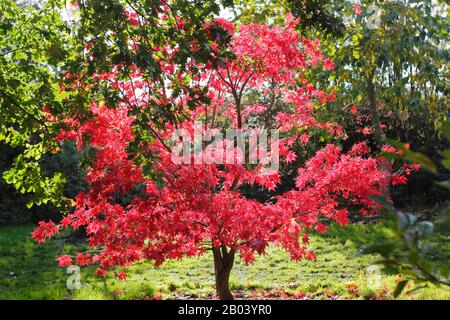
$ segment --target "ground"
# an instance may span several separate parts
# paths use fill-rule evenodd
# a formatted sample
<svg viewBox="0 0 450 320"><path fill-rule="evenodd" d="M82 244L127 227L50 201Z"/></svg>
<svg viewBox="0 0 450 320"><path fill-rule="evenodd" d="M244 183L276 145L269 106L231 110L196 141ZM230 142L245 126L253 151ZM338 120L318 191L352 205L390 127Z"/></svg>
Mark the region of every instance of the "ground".
<svg viewBox="0 0 450 320"><path fill-rule="evenodd" d="M66 284L67 278L71 275L66 273L66 269L58 267L55 260L59 255L72 253L81 250L80 246L69 245L61 239L53 240L43 245L36 244L29 236L34 226L28 225L17 227L0 227L0 299L144 299L149 298L180 299L214 298L212 257L208 254L179 261L170 261L156 269L150 261L138 263L128 268L128 279L124 281L119 280L112 275L105 279L94 276L94 268L81 268L81 289L68 290ZM292 262L286 253L277 248L271 247L265 256L257 257L253 265L247 266L238 258L231 277L231 287L237 298L286 298L319 299L377 298L390 299L398 276L368 276L367 267L374 264L377 260L376 256L358 255L358 245L367 240L375 240L387 231L382 222L368 224L355 224L345 227L332 226L326 235L312 234L311 247L317 255L317 261ZM432 286L408 293L414 287L411 283L400 299L450 299L450 289Z"/></svg>

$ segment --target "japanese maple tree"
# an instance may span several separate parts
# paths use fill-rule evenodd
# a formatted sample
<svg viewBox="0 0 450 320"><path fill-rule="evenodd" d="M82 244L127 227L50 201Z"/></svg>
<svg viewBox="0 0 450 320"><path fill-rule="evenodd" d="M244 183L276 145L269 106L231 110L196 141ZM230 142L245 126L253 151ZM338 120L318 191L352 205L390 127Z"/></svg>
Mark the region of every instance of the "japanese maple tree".
<svg viewBox="0 0 450 320"><path fill-rule="evenodd" d="M314 87L304 75L309 68L333 68L333 63L322 56L319 41L301 38L294 29L299 22L289 15L283 25L271 27L263 24L243 25L238 28L224 19L216 19L202 25L205 31L219 28L227 33L231 40L225 45L220 37L213 38L212 53L207 63L190 59L183 69L168 58L177 53L177 46L156 46L152 48L155 56L166 57L157 61L161 72L159 81L150 81L144 77L145 70L135 65L127 69L131 77L124 79L118 75L125 65L118 63L111 72L96 73L95 80L117 91L121 98L117 105L106 105L105 101L92 101L89 112L55 117L48 111L48 118L65 126L58 137L58 141L74 139L79 149L89 147L97 151L86 172L89 191L78 194L74 211L66 215L60 223L41 222L32 235L39 242L43 242L63 228L86 229L90 246L98 249L97 253L79 253L76 257L62 256L58 260L60 266L98 264L97 275L104 276L109 269L118 266L124 267L142 259L153 260L157 266L166 260L200 255L211 249L213 254L217 294L222 299L233 299L229 286L229 278L237 252L246 263L252 263L256 254L263 254L270 243L288 251L293 260L315 259L314 253L308 249L308 230L326 232L326 220L347 224L350 206L357 208L361 214L376 214L377 205L370 196L382 195L392 174L379 165L381 160L369 156L370 150L363 141L344 154L340 147L330 144L310 159L298 171L295 188L266 203L245 197L240 191L242 184L258 185L268 190L276 189L280 182L280 174L275 170L267 170L267 161L255 164L202 162L178 163L173 160L171 136L179 129L191 134L197 129L206 134L231 128L241 130L252 128L275 129L281 133L278 141L280 161L290 162L297 158L292 146L309 143L309 130L322 129L337 137L346 135L337 124L318 122L314 116L315 106L334 100L334 95ZM212 145L191 156L198 159L210 157ZM131 26L143 23L134 12L128 16ZM165 122L153 115L170 111L170 118ZM129 47L138 50L139 39L129 38ZM266 97L267 103L254 103L250 96ZM233 54L225 58L220 58L222 50L229 50ZM170 18L163 13L159 15L160 24ZM193 52L203 44L192 41ZM179 18L177 25L182 31L185 22ZM235 155L240 152L233 145L230 152ZM126 273L122 271L116 275L124 280ZM144 125L147 131L136 130Z"/></svg>

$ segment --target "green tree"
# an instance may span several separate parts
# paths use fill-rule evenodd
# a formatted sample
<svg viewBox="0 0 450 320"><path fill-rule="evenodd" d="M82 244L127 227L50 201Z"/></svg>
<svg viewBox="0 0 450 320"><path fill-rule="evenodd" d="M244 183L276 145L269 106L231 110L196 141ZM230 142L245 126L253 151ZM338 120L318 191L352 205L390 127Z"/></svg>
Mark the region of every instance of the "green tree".
<svg viewBox="0 0 450 320"><path fill-rule="evenodd" d="M439 8L432 0L416 1L411 0L383 2L363 1L361 15L357 15L351 6L343 11L347 24L346 33L338 39L325 39L324 44L335 61L335 68L330 77L319 77L331 80L327 83L336 89L336 108L346 111L354 105L370 115L375 138L380 145L384 136L414 143L413 147L423 147L435 140L444 120L448 117L448 81L449 71L448 40L449 21L448 14L449 6L442 3ZM337 4L343 1L332 1Z"/></svg>
<svg viewBox="0 0 450 320"><path fill-rule="evenodd" d="M0 9L0 71L0 141L20 150L20 154L15 158L13 166L10 170L4 172L3 176L8 183L12 184L22 193L31 192L37 195L29 203L30 207L34 202L38 204L50 202L61 203L65 200L62 194L62 186L65 180L59 172L48 176L39 165L42 155L53 149L55 145L51 140L53 130L44 115L43 106L61 106L60 100L57 93L58 89L57 81L61 67L67 55L68 32L60 16L60 11L55 1L49 1L44 4L27 5L23 3L19 5L13 0L0 0Z"/></svg>

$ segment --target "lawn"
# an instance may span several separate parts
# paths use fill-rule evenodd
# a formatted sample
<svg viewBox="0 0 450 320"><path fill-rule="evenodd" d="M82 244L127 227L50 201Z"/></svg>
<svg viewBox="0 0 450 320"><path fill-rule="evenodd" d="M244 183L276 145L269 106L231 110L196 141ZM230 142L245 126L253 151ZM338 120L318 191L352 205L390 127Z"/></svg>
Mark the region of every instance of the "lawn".
<svg viewBox="0 0 450 320"><path fill-rule="evenodd" d="M69 254L84 249L80 246L69 245L59 238L43 245L36 245L29 235L33 228L33 225L14 227L0 227L0 299L142 299L156 297L164 299L189 298L212 298L214 291L212 257L208 254L198 257L185 259L181 261L169 261L157 269L148 261L138 263L128 268L128 280L121 281L111 275L105 279L94 276L94 268L90 267L81 269L81 289L68 290L65 282L69 276L64 268L57 267L55 258L62 254ZM358 244L368 240L373 241L387 232L382 222L370 224L355 224L345 227L332 226L326 235L312 234L311 245L317 256L317 261L292 262L286 253L277 248L271 247L265 256L257 257L253 265L247 266L238 258L231 277L231 287L238 297L301 297L315 299L337 299L378 297L389 299L398 277L382 275L378 283L375 277L367 277L367 268L378 259L374 256L357 256ZM405 299L450 299L450 289L432 286L411 292L412 284L400 298Z"/></svg>

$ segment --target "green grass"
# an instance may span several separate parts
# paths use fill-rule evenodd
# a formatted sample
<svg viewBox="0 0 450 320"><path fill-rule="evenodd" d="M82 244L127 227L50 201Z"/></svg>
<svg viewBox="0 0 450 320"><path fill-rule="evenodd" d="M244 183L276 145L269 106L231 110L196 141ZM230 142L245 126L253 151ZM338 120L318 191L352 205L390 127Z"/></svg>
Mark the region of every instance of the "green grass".
<svg viewBox="0 0 450 320"><path fill-rule="evenodd" d="M93 276L94 268L90 267L81 269L81 278L82 288L78 290L69 290L66 286L66 281L69 275L64 268L57 267L55 259L62 254L72 254L84 248L67 245L61 240L55 240L43 245L36 245L29 236L33 226L0 227L0 299L145 299L158 295L164 298L191 297L208 298L214 293L214 286L212 258L209 254L194 258L188 258L181 261L169 261L159 268L155 268L152 263L147 261L136 264L128 268L128 279L124 282L117 279L112 275L104 279ZM340 299L357 298L348 288L353 285L362 297L370 295L382 296L391 299L390 293L395 286L397 276L381 276L381 287L374 292L369 289L366 268L375 262L378 257L372 256L356 256L357 244L370 240L374 241L387 232L382 222L368 225L355 224L347 227L331 227L326 235L312 234L311 247L318 257L315 262L310 261L292 262L284 251L271 246L265 256L257 257L252 265L248 266L237 258L231 277L231 286L234 291L245 292L248 296L266 294L270 292L303 293L310 298L328 298L331 294ZM424 289L401 295L400 299L450 299L450 292L448 288L430 286Z"/></svg>

